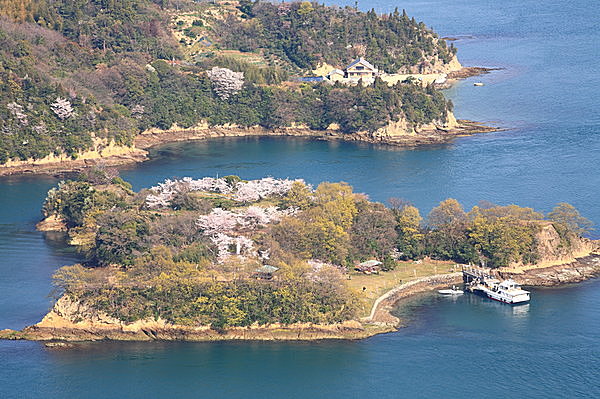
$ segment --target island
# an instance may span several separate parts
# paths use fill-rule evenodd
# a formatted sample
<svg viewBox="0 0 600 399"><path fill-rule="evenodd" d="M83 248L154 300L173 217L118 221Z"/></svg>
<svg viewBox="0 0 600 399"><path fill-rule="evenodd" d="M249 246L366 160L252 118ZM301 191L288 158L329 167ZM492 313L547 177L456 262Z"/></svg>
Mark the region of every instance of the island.
<svg viewBox="0 0 600 399"><path fill-rule="evenodd" d="M142 0L107 2L58 0L51 3L11 0L0 3L0 94L0 175L46 172L76 171L99 162L108 165L144 161L149 147L167 142L226 136L304 136L330 140L352 140L407 146L446 142L458 136L496 130L473 122L455 119L452 103L445 99L439 88L453 78L487 71L483 69L463 69L456 57L456 48L420 22L398 10L385 15L307 2L279 3L243 1L198 2L190 0L173 2Z"/></svg>
<svg viewBox="0 0 600 399"><path fill-rule="evenodd" d="M186 340L190 341L356 339L394 330L403 323L390 311L399 300L413 294L458 283L463 279L459 264L484 265L499 276L530 285L552 285L584 280L600 273L599 242L583 238L591 224L572 206L562 202L546 215L518 205L502 206L484 202L467 212L455 199L446 199L423 218L417 208L401 199L390 199L389 206L369 200L365 194L355 193L349 184L324 182L314 187L304 181L268 177L248 181L236 176L172 179L135 193L111 168L93 168L75 180L62 182L49 191L43 207L44 220L37 225L40 230L64 232L86 260L80 264L62 267L54 275L56 303L42 321L21 331L0 330L0 338L48 341L125 340Z"/></svg>

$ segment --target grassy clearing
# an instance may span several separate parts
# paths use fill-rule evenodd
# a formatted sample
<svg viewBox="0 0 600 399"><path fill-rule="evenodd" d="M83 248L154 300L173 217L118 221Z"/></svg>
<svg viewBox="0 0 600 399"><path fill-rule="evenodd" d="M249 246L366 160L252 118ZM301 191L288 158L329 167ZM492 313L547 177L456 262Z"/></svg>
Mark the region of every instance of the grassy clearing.
<svg viewBox="0 0 600 399"><path fill-rule="evenodd" d="M438 261L424 260L420 265L413 262L399 262L395 270L386 272L382 272L378 275L367 275L357 272L351 272L350 277L347 283L350 288L357 293L360 299L360 313L361 317L369 314L376 299L394 287L414 279L433 275L454 272L455 263L447 261Z"/></svg>

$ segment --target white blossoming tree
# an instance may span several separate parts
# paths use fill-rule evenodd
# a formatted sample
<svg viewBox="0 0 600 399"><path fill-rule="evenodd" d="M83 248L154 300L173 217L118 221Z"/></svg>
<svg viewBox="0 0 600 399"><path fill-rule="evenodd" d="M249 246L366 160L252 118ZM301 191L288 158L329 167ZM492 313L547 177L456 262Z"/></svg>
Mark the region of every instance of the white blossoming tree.
<svg viewBox="0 0 600 399"><path fill-rule="evenodd" d="M56 115L62 120L68 119L68 118L72 117L75 113L71 103L66 99L60 97L56 97L58 98L51 104L51 108Z"/></svg>
<svg viewBox="0 0 600 399"><path fill-rule="evenodd" d="M241 182L236 185L237 190L233 197L234 200L241 202L254 202L273 195L284 195L291 189L294 182L297 181L304 182L301 180L277 179L270 177L246 182Z"/></svg>
<svg viewBox="0 0 600 399"><path fill-rule="evenodd" d="M295 182L300 182L304 184L304 180L277 179L270 177L257 180L243 181L235 183L230 183L224 178L215 178L207 177L195 180L189 177L185 177L181 179L172 180L168 179L150 189L152 193L147 196L146 201L146 207L153 209L157 209L169 207L171 205L171 201L177 194L189 192L200 192L215 193L225 195L238 202L247 203L252 203L271 196L282 196L289 192Z"/></svg>
<svg viewBox="0 0 600 399"><path fill-rule="evenodd" d="M234 211L224 210L220 208L214 208L210 214L200 216L195 223L205 236L208 236L212 243L216 246L218 254L218 261L222 262L233 254L241 256L258 256L253 241L244 235L247 232L251 232L269 223L276 222L280 220L282 216L290 214L289 210L282 211L275 207L269 207L265 208L257 206L251 206L247 208Z"/></svg>
<svg viewBox="0 0 600 399"><path fill-rule="evenodd" d="M26 125L29 123L27 115L23 112L23 106L20 105L15 102L11 102L6 105L8 109L17 119L22 125Z"/></svg>
<svg viewBox="0 0 600 399"><path fill-rule="evenodd" d="M145 108L143 105L137 104L139 105L135 105L131 110L132 117L133 116L137 118L142 118L144 113L145 113Z"/></svg>
<svg viewBox="0 0 600 399"><path fill-rule="evenodd" d="M213 89L220 98L225 100L236 94L242 89L244 82L244 72L235 72L227 68L214 67L210 70L206 72L212 84Z"/></svg>
<svg viewBox="0 0 600 399"><path fill-rule="evenodd" d="M197 226L207 235L231 232L231 231L235 229L238 224L238 218L236 214L230 211L219 208L214 208L210 214L200 216L197 221Z"/></svg>

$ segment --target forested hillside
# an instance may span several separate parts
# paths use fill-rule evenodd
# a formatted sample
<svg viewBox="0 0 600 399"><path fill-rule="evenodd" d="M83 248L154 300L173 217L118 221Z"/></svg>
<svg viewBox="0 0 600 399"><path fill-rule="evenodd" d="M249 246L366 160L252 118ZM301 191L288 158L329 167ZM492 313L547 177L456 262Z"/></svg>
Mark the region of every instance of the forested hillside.
<svg viewBox="0 0 600 399"><path fill-rule="evenodd" d="M73 41L85 48L108 50L116 53L125 52L143 52L155 57L170 58L178 54L177 46L168 29L168 14L157 5L167 3L163 1L135 0L0 0L0 14L5 15L19 23L32 22L61 33L68 39Z"/></svg>
<svg viewBox="0 0 600 399"><path fill-rule="evenodd" d="M438 91L406 82L390 87L380 82L368 87L283 82L291 71L312 67L316 62L344 62L364 50L377 62L394 68L430 57L447 59L453 52L428 32L426 28L402 15L383 16L346 9L329 8L309 3L288 3L281 5L250 3L220 5L190 1L108 0L1 0L0 6L0 164L12 160L38 159L53 153L76 157L81 150L90 148L97 138L121 144L131 144L135 135L150 127L168 129L175 123L185 128L206 120L210 125L235 124L241 126L285 127L295 123L322 130L335 123L345 133L372 132L392 121L404 118L413 126L445 120L451 106ZM222 39L211 44L200 58L190 58L187 45L175 35L182 17L191 19L193 28L184 28L191 37L201 31ZM262 58L265 63L253 64L243 57L233 58L224 49ZM343 25L355 40L350 48L346 36L333 40ZM314 37L321 31L336 43L322 46L326 41ZM244 75L219 70L206 73L214 67L225 67ZM220 18L202 18L209 11ZM333 22L327 30L323 25L328 18ZM385 41L389 42L389 53L382 50ZM260 31L248 31L251 26L261 26ZM273 38L280 34L285 36L280 41ZM293 45L301 38L303 46Z"/></svg>
<svg viewBox="0 0 600 399"><path fill-rule="evenodd" d="M390 73L427 61L449 63L455 53L455 48L449 47L422 23L418 23L396 9L393 14L378 16L373 10L363 13L350 8L327 7L316 3L302 2L277 4L273 3L242 1L239 8L242 12L241 19L231 13L215 26L216 37L224 47L238 49L242 51L254 51L261 49L268 51L302 69L311 69L323 62L337 66L343 66L360 56L364 56L377 66Z"/></svg>

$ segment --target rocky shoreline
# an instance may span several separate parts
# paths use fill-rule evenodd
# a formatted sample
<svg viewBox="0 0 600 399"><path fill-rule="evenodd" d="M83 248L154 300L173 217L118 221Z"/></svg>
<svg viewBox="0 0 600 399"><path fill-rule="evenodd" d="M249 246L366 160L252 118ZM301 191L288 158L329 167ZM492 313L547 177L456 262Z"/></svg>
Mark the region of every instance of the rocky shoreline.
<svg viewBox="0 0 600 399"><path fill-rule="evenodd" d="M342 339L346 340L361 339L378 334L393 331L391 327L380 325L364 326L354 320L334 325L304 324L256 326L228 328L221 330L212 329L208 327L193 327L146 323L136 328L121 325L98 327L89 326L85 327L79 326L46 327L37 325L27 327L21 331L7 330L0 330L0 339L41 341L49 343L60 342L109 341L181 341L198 342L221 341L308 341L330 339Z"/></svg>
<svg viewBox="0 0 600 399"><path fill-rule="evenodd" d="M497 131L501 129L466 120L454 120L452 116L452 123L448 126L432 124L424 126L417 131L409 130L401 121L387 126L374 134L364 133L344 134L334 130L317 131L302 127L295 127L275 129L267 129L260 127L250 127L246 128L234 126L209 127L205 125L185 129L175 126L169 130L152 129L142 133L135 138L133 147L122 147L118 153L105 155L99 153L95 155L91 151L78 159L60 158L60 160L48 159L33 161L19 161L7 166L0 166L0 176L34 174L46 174L59 175L79 172L95 165L114 166L143 162L149 159L147 149L157 146L175 142L192 141L223 137L300 137L319 140L336 141L351 141L402 147L413 147L425 145L448 143L457 137Z"/></svg>
<svg viewBox="0 0 600 399"><path fill-rule="evenodd" d="M311 130L305 127L294 127L269 130L261 127L251 127L247 128L235 127L215 127L211 128L205 127L182 129L175 128L168 131L158 130L149 130L136 138L135 142L136 148L147 149L167 143L201 140L223 137L295 137L331 141L352 141L403 147L412 147L425 145L446 143L457 137L499 131L500 129L472 121L466 120L454 120L450 127L433 124L427 125L414 132L409 130L400 122L386 126L373 134L363 133L345 134L333 129L322 131Z"/></svg>
<svg viewBox="0 0 600 399"><path fill-rule="evenodd" d="M354 319L340 323L327 325L310 323L255 325L244 327L231 327L220 329L215 329L208 326L191 326L171 324L163 320L140 320L130 323L123 322L101 313L84 308L75 300L63 295L57 302L52 309L39 323L25 328L21 331L8 330L0 330L0 339L17 340L28 340L48 342L71 342L111 340L116 341L213 341L251 340L256 341L298 341L332 339L360 339L384 332L393 331L393 326L383 323L362 324Z"/></svg>
<svg viewBox="0 0 600 399"><path fill-rule="evenodd" d="M600 255L593 253L587 256L577 258L572 262L564 264L551 266L527 269L521 272L514 272L498 271L498 276L503 279L512 279L525 286L544 287L548 287L576 283L600 276Z"/></svg>
<svg viewBox="0 0 600 399"><path fill-rule="evenodd" d="M447 74L447 80L452 80L465 79L471 77L492 73L491 72L496 70L500 70L503 68L497 68L475 67L464 67L459 70L453 71Z"/></svg>
<svg viewBox="0 0 600 399"><path fill-rule="evenodd" d="M391 313L399 301L421 293L462 282L462 274L458 272L425 277L402 284L382 295L374 304L370 315L359 320L352 320L337 324L325 325L307 323L290 325L273 324L264 326L234 327L218 330L205 326L194 327L169 324L162 320L140 321L132 323L124 323L95 315L88 320L82 320L76 317L73 309L77 304L63 297L40 323L25 328L21 331L9 330L0 330L0 339L15 340L30 340L46 342L48 346L62 346L62 342L100 341L105 340L130 341L229 341L233 340L274 341L306 341L332 339L354 340L394 331L401 327L402 321ZM542 267L534 267L521 272L497 271L498 277L506 279L511 278L524 286L544 287L575 283L600 276L600 255L594 253L566 264Z"/></svg>

